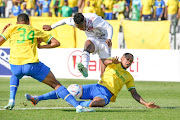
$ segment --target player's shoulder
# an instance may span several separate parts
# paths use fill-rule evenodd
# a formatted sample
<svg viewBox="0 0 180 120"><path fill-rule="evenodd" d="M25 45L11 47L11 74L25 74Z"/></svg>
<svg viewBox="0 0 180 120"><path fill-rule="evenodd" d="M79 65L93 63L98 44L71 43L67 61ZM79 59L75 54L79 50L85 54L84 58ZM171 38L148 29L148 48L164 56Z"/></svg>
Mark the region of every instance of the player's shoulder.
<svg viewBox="0 0 180 120"><path fill-rule="evenodd" d="M64 19L63 19L66 24L70 25L74 25L75 23L73 17L69 17Z"/></svg>
<svg viewBox="0 0 180 120"><path fill-rule="evenodd" d="M17 24L13 24L9 26L6 30L6 31L11 32L17 29L18 27L19 29L19 25Z"/></svg>

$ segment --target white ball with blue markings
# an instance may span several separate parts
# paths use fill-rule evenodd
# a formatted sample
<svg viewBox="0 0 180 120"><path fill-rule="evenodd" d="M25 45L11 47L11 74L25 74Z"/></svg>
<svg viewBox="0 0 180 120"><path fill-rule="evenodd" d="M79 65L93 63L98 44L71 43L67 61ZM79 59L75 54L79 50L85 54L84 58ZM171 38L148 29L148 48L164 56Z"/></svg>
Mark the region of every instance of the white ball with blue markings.
<svg viewBox="0 0 180 120"><path fill-rule="evenodd" d="M74 96L76 99L81 97L82 93L82 90L80 86L76 84L70 84L72 85L68 86L67 90L68 90L70 94Z"/></svg>

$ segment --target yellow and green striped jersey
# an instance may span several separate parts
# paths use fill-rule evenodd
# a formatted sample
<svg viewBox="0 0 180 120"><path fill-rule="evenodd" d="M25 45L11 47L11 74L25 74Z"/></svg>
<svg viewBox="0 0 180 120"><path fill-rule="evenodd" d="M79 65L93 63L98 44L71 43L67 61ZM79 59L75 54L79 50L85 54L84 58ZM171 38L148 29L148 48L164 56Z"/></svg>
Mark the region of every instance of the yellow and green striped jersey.
<svg viewBox="0 0 180 120"><path fill-rule="evenodd" d="M113 64L109 64L106 68L105 71L102 76L100 82L99 80L99 84L104 86L114 94L111 99L111 102L115 102L117 96L119 91L121 90L124 84L126 84L127 89L129 90L133 88L135 88L134 81L134 79L130 73L122 68L121 63L117 64L111 63Z"/></svg>
<svg viewBox="0 0 180 120"><path fill-rule="evenodd" d="M28 63L32 63L39 62L37 48L37 38L43 38L43 41L47 43L53 38L51 36L44 33L37 29L36 29L29 25L21 24L15 24L17 25L12 25L6 29L6 31L0 36L4 37L5 40L9 40L10 44L10 61L9 59L10 64L17 65L23 65Z"/></svg>

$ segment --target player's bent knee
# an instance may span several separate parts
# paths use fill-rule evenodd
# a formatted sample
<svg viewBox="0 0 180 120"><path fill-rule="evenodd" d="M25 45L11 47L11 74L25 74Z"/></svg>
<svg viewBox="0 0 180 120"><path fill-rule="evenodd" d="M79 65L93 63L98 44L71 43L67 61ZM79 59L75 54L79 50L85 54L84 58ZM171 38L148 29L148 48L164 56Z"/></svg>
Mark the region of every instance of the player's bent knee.
<svg viewBox="0 0 180 120"><path fill-rule="evenodd" d="M54 89L58 86L61 86L60 82L56 80L53 74L52 73L51 71L42 82L50 86Z"/></svg>
<svg viewBox="0 0 180 120"><path fill-rule="evenodd" d="M90 105L90 107L104 107L105 105L105 100L93 100Z"/></svg>

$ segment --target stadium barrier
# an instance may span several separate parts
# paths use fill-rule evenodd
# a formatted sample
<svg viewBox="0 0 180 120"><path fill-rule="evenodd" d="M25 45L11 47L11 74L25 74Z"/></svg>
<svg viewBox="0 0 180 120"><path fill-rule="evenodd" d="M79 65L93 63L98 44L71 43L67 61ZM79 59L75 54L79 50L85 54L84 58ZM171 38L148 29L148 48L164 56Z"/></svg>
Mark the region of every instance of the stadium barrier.
<svg viewBox="0 0 180 120"><path fill-rule="evenodd" d="M161 21L141 22L124 20L123 23L123 28L125 41L128 49L170 49L169 36L170 22L168 21ZM68 25L64 25L56 28L51 31L45 31L45 33L50 34L61 42L61 44L60 48L83 48L86 38L87 38L84 31L81 31L78 29ZM30 17L30 22L32 26L38 29L43 30L42 27L44 25L51 25L56 22L60 20L65 18L60 17L56 18L40 17ZM120 22L117 20L110 20L108 22L113 26L113 30L112 47L114 49L120 48L119 47L118 39ZM0 31L3 31L2 30L5 25L9 23L16 24L16 18L1 18L0 21ZM7 42L2 46L5 47L9 47L9 43Z"/></svg>
<svg viewBox="0 0 180 120"><path fill-rule="evenodd" d="M133 76L136 82L137 81L173 81L180 82L180 61L180 51L178 50L152 50L138 49L140 50L134 49L113 49L112 52L112 56L116 56L121 57L125 52L129 52L133 54L135 58L134 57L134 61L132 65L128 70ZM85 79L78 70L77 65L81 60L82 49L72 48L58 48L56 49L40 49L38 50L39 54L39 59L48 66L49 66L57 78L74 79ZM8 64L9 56L9 48L0 48L0 77L7 77L11 76L10 67L9 62ZM89 75L86 79L99 80L100 78L100 68L99 59L98 55L91 55L91 59L89 65Z"/></svg>
<svg viewBox="0 0 180 120"><path fill-rule="evenodd" d="M150 22L138 21L124 20L122 23L124 35L125 42L128 49L170 49L169 33L170 29L170 21L152 21Z"/></svg>

